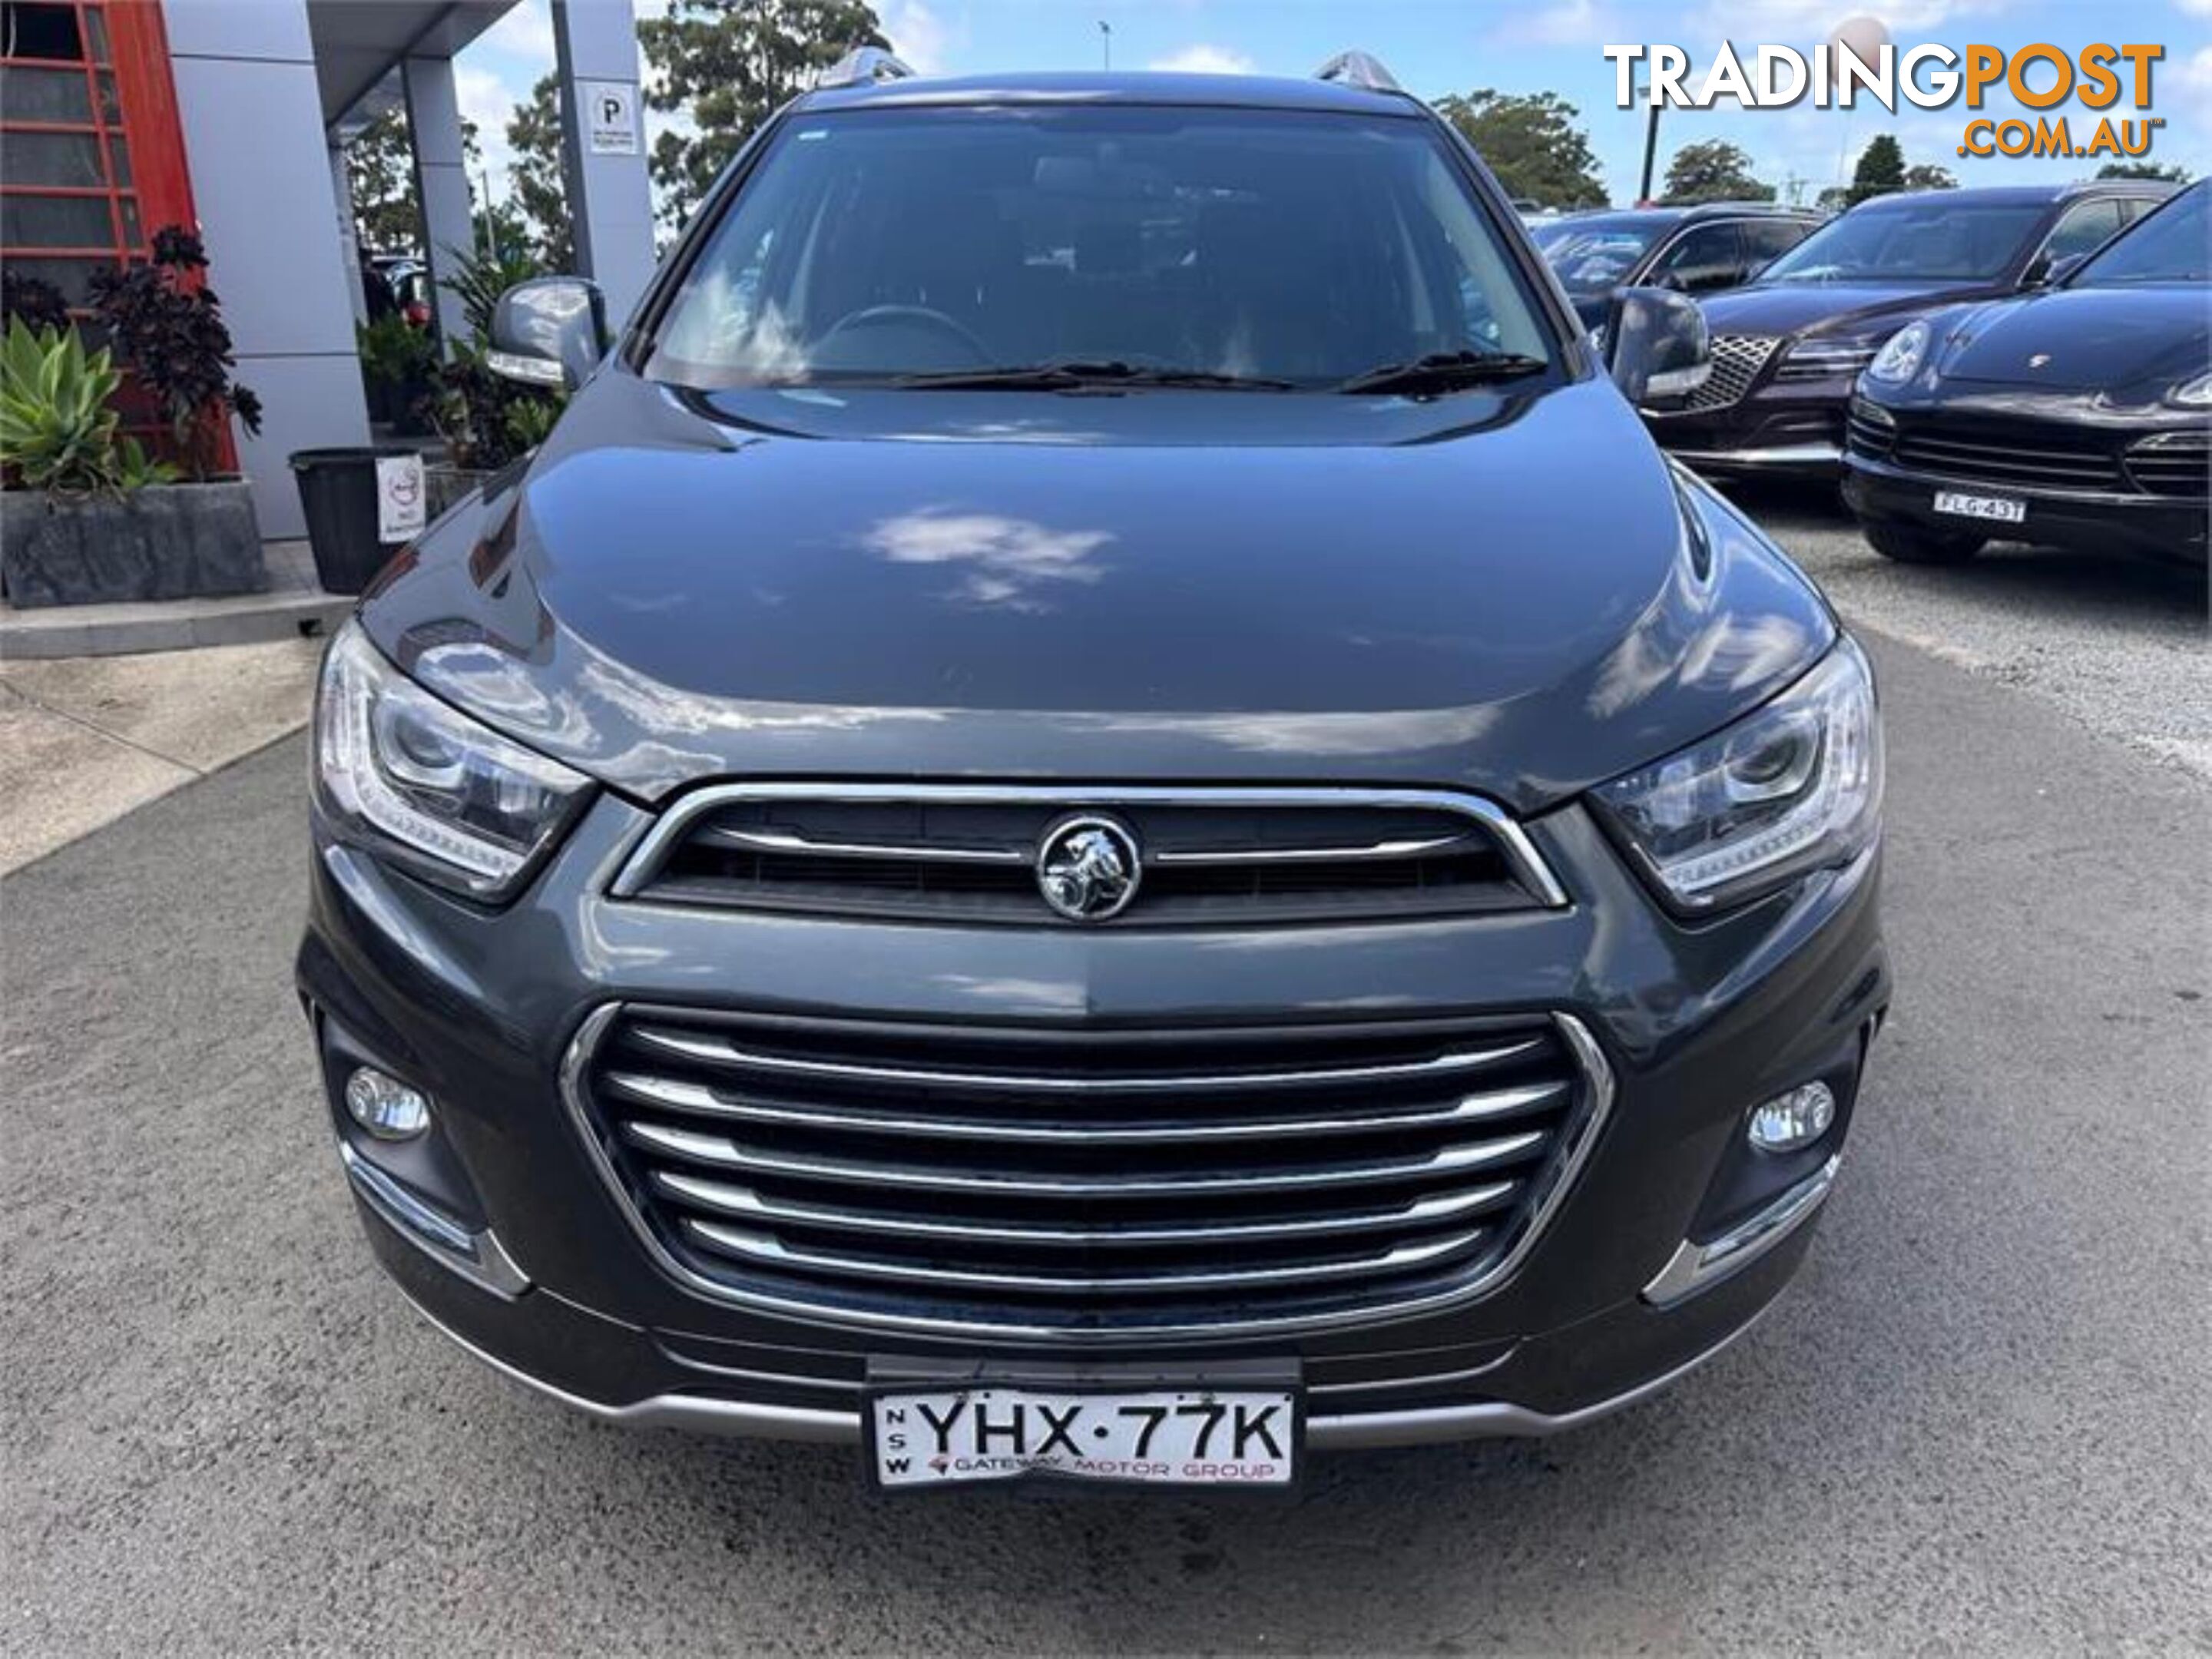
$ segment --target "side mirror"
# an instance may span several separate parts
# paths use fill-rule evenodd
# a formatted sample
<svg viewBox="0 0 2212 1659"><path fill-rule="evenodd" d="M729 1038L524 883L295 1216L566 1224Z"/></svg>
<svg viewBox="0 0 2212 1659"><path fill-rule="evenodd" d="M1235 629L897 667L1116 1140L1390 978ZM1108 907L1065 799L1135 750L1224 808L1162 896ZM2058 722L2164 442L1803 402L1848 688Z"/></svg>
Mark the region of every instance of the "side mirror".
<svg viewBox="0 0 2212 1659"><path fill-rule="evenodd" d="M605 354L607 345L604 298L595 283L570 276L530 279L509 289L500 297L494 312L486 363L495 374L526 384L574 389L586 378Z"/></svg>
<svg viewBox="0 0 2212 1659"><path fill-rule="evenodd" d="M1685 398L1705 381L1711 370L1711 341L1704 313L1693 300L1669 290L1633 286L1618 291L1613 298L1605 329L1607 364L1612 379L1632 404L1662 408Z"/></svg>
<svg viewBox="0 0 2212 1659"><path fill-rule="evenodd" d="M2081 264L2086 256L2079 254L2065 256L2054 260L2047 254L2039 254L2022 274L2020 286L2025 289L2056 286Z"/></svg>

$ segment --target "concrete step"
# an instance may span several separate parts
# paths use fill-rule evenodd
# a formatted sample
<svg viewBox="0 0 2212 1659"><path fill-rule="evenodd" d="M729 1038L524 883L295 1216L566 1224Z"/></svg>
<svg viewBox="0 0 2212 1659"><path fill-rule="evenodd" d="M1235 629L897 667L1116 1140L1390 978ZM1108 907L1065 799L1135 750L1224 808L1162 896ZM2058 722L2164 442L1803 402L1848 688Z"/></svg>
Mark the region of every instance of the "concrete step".
<svg viewBox="0 0 2212 1659"><path fill-rule="evenodd" d="M20 609L0 603L0 659L20 660L114 655L268 641L325 634L346 616L356 601L350 596L328 594L318 585L307 542L289 541L265 544L271 586L263 593L229 598Z"/></svg>

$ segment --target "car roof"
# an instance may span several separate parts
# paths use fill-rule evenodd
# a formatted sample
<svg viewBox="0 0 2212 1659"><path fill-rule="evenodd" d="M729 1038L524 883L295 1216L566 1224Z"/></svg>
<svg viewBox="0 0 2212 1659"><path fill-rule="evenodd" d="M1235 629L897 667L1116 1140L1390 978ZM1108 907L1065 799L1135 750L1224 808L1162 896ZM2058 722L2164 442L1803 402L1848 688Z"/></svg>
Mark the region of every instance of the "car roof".
<svg viewBox="0 0 2212 1659"><path fill-rule="evenodd" d="M1426 106L1404 93L1372 90L1335 80L1148 71L1145 72L1029 72L934 78L900 77L815 90L801 95L793 107L813 112L860 108L1020 103L1107 103L1250 107L1407 117L1426 114Z"/></svg>
<svg viewBox="0 0 2212 1659"><path fill-rule="evenodd" d="M2156 181L2117 179L2081 180L2063 183L1975 187L1890 192L1868 199L1850 210L1856 214L1935 201L1961 205L2049 204L2083 197L2109 194L2164 196L2173 187Z"/></svg>

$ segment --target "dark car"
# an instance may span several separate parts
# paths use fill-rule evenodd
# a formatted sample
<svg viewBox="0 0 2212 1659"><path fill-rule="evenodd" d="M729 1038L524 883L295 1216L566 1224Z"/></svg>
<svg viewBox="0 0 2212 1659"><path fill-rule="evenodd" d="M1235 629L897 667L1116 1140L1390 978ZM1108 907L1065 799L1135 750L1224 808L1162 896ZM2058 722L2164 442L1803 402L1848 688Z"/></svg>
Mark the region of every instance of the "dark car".
<svg viewBox="0 0 2212 1659"><path fill-rule="evenodd" d="M1752 285L1705 301L1713 356L1713 373L1677 411L1649 411L1652 431L1666 448L1708 475L1835 477L1840 469L1845 405L1853 381L1889 336L1910 322L1950 304L2010 295L2042 284L2061 262L2086 254L2171 193L2172 186L2149 180L2109 180L2087 184L1954 190L1881 196L1839 216L1765 270Z"/></svg>
<svg viewBox="0 0 2212 1659"><path fill-rule="evenodd" d="M1632 407L1698 371L1695 302L1642 289L1617 303L1610 380L1493 180L1458 136L1359 58L1309 82L1163 74L916 81L867 52L763 125L604 354L592 289L557 277L511 290L494 324L504 373L580 385L549 441L404 551L331 646L316 712L312 914L297 963L337 1145L377 1256L432 1321L506 1373L604 1420L865 1443L872 1480L896 1487L1042 1471L1131 1481L1279 1485L1307 1449L1565 1429L1651 1394L1735 1338L1793 1276L1831 1188L1890 982L1878 922L1881 734L1868 663L1806 578L1749 522L1655 449Z"/></svg>
<svg viewBox="0 0 2212 1659"><path fill-rule="evenodd" d="M1825 216L1815 211L1758 203L1721 202L1695 205L1595 212L1543 222L1531 233L1586 325L1599 328L1613 294L1626 287L1648 285L1704 295L1741 286L1821 225Z"/></svg>
<svg viewBox="0 0 2212 1659"><path fill-rule="evenodd" d="M1845 495L1878 551L1910 562L1949 562L1971 557L1990 536L2100 552L2129 551L2197 564L2206 561L2212 429L2212 226L2208 221L2208 184L2201 181L2124 232L2041 294L1942 311L1895 334L1863 376L1850 409Z"/></svg>

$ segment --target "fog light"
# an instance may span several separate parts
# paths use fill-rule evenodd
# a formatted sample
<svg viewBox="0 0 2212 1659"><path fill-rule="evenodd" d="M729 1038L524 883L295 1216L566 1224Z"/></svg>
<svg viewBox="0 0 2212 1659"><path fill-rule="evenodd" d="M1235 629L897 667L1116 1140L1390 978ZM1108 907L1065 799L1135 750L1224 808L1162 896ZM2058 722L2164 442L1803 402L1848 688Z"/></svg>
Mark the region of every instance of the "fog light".
<svg viewBox="0 0 2212 1659"><path fill-rule="evenodd" d="M1760 1105L1752 1115L1747 1131L1753 1146L1772 1154L1796 1152L1821 1138L1834 1121L1836 1101L1832 1091L1825 1082L1814 1081L1795 1088Z"/></svg>
<svg viewBox="0 0 2212 1659"><path fill-rule="evenodd" d="M344 1100L350 1115L370 1136L386 1140L404 1140L424 1133L430 1121L429 1102L422 1092L374 1068L362 1066L351 1072L344 1088Z"/></svg>

